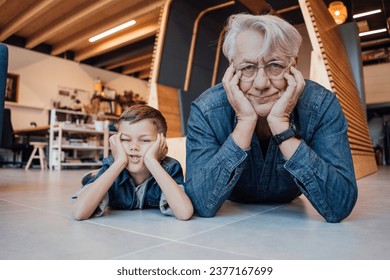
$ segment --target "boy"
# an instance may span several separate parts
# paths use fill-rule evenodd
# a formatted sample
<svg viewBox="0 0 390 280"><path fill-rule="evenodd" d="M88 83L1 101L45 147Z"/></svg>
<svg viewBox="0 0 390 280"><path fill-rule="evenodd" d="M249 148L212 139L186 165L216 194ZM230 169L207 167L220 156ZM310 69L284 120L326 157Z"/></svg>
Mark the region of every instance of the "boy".
<svg viewBox="0 0 390 280"><path fill-rule="evenodd" d="M76 220L88 219L92 216L101 216L106 206L116 209L128 210L159 207L164 214L172 215L181 220L187 220L193 215L193 208L190 200L183 190L183 175L180 163L174 159L166 156L168 150L165 137L167 129L167 125L165 119L159 111L147 105L140 104L131 106L121 116L118 121L118 133L109 138L112 155L103 160L103 166L73 198L75 200L72 211Z"/></svg>

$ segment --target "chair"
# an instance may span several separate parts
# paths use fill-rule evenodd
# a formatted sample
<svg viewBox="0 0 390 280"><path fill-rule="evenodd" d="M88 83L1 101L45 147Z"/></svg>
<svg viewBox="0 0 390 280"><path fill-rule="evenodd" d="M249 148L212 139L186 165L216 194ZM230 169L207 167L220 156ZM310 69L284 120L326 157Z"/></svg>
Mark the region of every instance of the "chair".
<svg viewBox="0 0 390 280"><path fill-rule="evenodd" d="M0 144L0 148L11 150L12 150L13 154L13 161L0 161L0 165L9 164L18 165L16 166L22 167L23 165L23 160L17 161L16 156L21 153L21 152L26 150L29 149L29 145L25 143L19 143L16 138L14 133L12 124L11 119L11 110L8 108L4 108L4 111L2 125L2 136Z"/></svg>
<svg viewBox="0 0 390 280"><path fill-rule="evenodd" d="M0 43L0 131L4 130L3 129L3 124L4 104L5 100L6 82L7 78L8 60L8 49L6 45ZM2 136L0 132L0 144L2 140Z"/></svg>
<svg viewBox="0 0 390 280"><path fill-rule="evenodd" d="M40 161L41 170L46 170L47 168L47 163L44 149L47 145L47 143L45 142L30 142L30 146L31 145L34 147L29 159L26 165L25 170L28 170L34 158L35 159L39 159ZM38 155L35 154L38 153Z"/></svg>

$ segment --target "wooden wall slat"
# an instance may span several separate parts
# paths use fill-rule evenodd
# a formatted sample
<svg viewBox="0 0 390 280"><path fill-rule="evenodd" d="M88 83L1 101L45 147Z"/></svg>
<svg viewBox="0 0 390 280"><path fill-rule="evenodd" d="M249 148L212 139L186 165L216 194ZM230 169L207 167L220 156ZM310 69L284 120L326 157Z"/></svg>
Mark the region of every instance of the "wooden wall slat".
<svg viewBox="0 0 390 280"><path fill-rule="evenodd" d="M377 171L374 152L369 133L367 122L366 115L361 102L350 67L349 61L340 32L337 25L329 13L323 1L313 0L298 0L304 17L306 26L309 26L308 31L313 46L313 50L321 54L325 67L326 74L332 90L336 95L340 103L348 122L348 134L354 165L356 177L360 178Z"/></svg>
<svg viewBox="0 0 390 280"><path fill-rule="evenodd" d="M182 135L181 116L179 100L179 94L177 89L175 88L159 84L157 84L158 102L158 108L164 116L167 122L168 128L167 137L181 137Z"/></svg>

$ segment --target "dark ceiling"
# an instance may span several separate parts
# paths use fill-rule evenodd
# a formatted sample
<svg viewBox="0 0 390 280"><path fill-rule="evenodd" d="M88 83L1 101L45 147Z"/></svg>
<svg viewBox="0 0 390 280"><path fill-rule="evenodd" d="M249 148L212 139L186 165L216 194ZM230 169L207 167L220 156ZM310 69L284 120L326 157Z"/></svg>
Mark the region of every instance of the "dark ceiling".
<svg viewBox="0 0 390 280"><path fill-rule="evenodd" d="M0 0L0 42L41 52L76 61L127 75L138 77L145 80L149 77L156 35L158 31L161 10L166 0L67 0ZM360 19L370 29L387 28L388 31L360 38L363 53L373 53L384 52L383 56L374 56L376 60L389 61L390 37L389 30L390 0L342 0L348 9L348 21L352 21L352 15L358 13L381 8L381 13ZM298 5L298 0L267 0L273 10L279 11L282 17L294 24L303 23L303 18ZM131 19L135 19L137 24L105 39L92 44L88 42L88 38ZM179 1L193 1L195 5L227 2L220 0L199 1L193 0L175 0ZM240 0L239 2L259 3L261 0ZM323 0L328 5L331 0ZM367 63L371 59L366 59Z"/></svg>
<svg viewBox="0 0 390 280"><path fill-rule="evenodd" d="M367 36L360 37L364 63L369 63L371 59L371 56L365 56L364 54L373 54L375 63L381 60L384 61L390 61L390 0L343 0L344 5L347 7L348 13L348 17L346 22L350 22L354 21L358 23L359 28L365 28L369 30L373 30L385 28L387 31ZM299 8L284 12L282 10L290 10L285 7L298 7L298 0L285 0L281 1L277 0L268 0L273 9L278 11L282 11L282 15L285 19L294 24L303 23L303 17ZM356 19L353 19L353 15L369 11L379 9L382 11L376 14ZM333 0L323 0L327 7ZM378 53L384 54L379 56Z"/></svg>

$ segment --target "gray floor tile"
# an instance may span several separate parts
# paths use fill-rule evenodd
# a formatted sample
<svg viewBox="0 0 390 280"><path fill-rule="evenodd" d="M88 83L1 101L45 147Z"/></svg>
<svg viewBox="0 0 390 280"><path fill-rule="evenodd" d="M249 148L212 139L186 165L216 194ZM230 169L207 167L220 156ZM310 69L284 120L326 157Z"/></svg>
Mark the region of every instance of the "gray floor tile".
<svg viewBox="0 0 390 280"><path fill-rule="evenodd" d="M2 249L0 252L0 259L58 259L62 260L71 259L111 259L124 254L157 245L165 241L159 239L107 227L101 226L87 222L77 222L68 217L53 215L41 211L28 209L28 211L3 213L0 218L1 232L0 246Z"/></svg>
<svg viewBox="0 0 390 280"><path fill-rule="evenodd" d="M0 248L0 259L173 259L348 259L390 259L390 184L390 167L382 167L379 171L358 181L359 197L355 208L350 216L339 224L327 224L303 196L288 204L274 204L264 205L240 204L227 201L214 218L202 218L195 216L190 220L184 222L171 217L164 216L156 209L129 211L109 211L105 216L80 222L71 218L71 195L80 188L80 179L87 170L41 171L36 169L26 172L21 169L0 169Z"/></svg>

